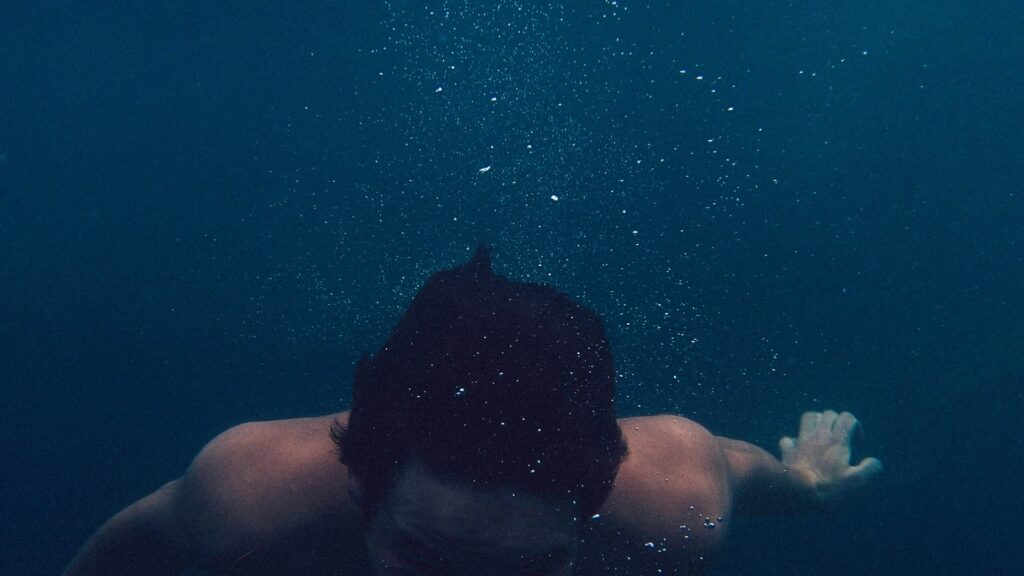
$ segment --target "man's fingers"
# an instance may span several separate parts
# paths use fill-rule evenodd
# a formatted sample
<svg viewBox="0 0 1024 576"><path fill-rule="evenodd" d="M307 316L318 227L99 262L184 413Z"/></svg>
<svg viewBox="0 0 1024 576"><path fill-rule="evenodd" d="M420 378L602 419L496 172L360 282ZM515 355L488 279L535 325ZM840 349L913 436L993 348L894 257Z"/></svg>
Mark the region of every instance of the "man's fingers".
<svg viewBox="0 0 1024 576"><path fill-rule="evenodd" d="M821 413L821 418L818 425L818 434L826 436L831 434L838 415L834 410L826 410Z"/></svg>
<svg viewBox="0 0 1024 576"><path fill-rule="evenodd" d="M882 472L883 468L881 461L876 458L870 457L864 459L858 464L850 468L846 473L846 477L859 485L865 483Z"/></svg>
<svg viewBox="0 0 1024 576"><path fill-rule="evenodd" d="M804 437L812 433L812 432L817 426L821 418L822 414L818 412L805 412L802 416L799 431L799 436Z"/></svg>
<svg viewBox="0 0 1024 576"><path fill-rule="evenodd" d="M850 412L843 412L836 417L832 430L835 437L849 444L853 434L859 425L858 421Z"/></svg>
<svg viewBox="0 0 1024 576"><path fill-rule="evenodd" d="M784 458L794 450L796 446L796 442L793 438L789 437L782 437L779 441L780 452L783 457Z"/></svg>

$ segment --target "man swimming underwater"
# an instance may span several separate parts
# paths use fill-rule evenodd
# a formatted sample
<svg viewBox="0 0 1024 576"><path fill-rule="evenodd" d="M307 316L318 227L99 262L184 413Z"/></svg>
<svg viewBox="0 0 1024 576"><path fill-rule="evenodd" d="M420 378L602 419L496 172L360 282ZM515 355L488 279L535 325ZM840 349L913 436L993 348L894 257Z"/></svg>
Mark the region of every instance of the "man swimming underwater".
<svg viewBox="0 0 1024 576"><path fill-rule="evenodd" d="M301 574L419 576L566 576L570 574L689 574L701 572L715 555L734 517L749 512L810 510L865 483L882 469L873 457L850 466L850 440L859 423L850 413L804 413L797 438L781 440L782 461L750 443L714 436L696 422L670 415L615 420L612 354L599 317L548 286L513 282L492 273L487 249L482 247L467 264L434 274L420 290L382 348L356 366L352 410L323 417L243 424L220 434L200 452L184 475L118 513L99 529L67 568L65 575L171 575L192 567L220 574Z"/></svg>

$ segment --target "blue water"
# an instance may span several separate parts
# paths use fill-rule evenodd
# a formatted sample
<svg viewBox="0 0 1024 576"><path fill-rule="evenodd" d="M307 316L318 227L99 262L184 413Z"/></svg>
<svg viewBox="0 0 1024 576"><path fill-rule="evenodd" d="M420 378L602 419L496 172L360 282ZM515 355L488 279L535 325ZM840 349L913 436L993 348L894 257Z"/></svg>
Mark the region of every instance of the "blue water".
<svg viewBox="0 0 1024 576"><path fill-rule="evenodd" d="M875 1L852 3L583 1L435 1L242 3L34 2L0 6L0 442L0 575L56 574L95 528L118 509L177 475L211 436L238 422L326 413L346 407L354 360L380 342L428 273L463 261L480 239L492 243L496 270L517 279L551 282L596 309L605 319L617 354L621 414L680 413L724 434L773 448L779 435L793 434L802 410L833 408L852 410L865 425L859 451L880 457L888 468L882 480L830 517L749 520L737 524L719 574L1022 574L1024 354L1024 263L1023 12L1017 2Z"/></svg>

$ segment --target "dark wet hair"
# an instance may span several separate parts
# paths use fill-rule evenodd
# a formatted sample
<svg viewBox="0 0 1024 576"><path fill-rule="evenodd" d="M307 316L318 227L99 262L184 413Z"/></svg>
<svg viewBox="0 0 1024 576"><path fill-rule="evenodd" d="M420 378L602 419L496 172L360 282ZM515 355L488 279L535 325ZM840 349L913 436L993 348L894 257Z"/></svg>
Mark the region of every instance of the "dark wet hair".
<svg viewBox="0 0 1024 576"><path fill-rule="evenodd" d="M626 449L614 409L614 369L611 350L598 315L547 285L513 282L492 273L488 249L482 245L468 263L433 274L420 290L382 348L371 358L365 354L355 369L352 411L346 427L335 421L331 432L342 460L363 487L364 512L371 517L402 464L412 458L440 476L485 486L509 486L552 499L574 499L583 518L589 518L604 503Z"/></svg>

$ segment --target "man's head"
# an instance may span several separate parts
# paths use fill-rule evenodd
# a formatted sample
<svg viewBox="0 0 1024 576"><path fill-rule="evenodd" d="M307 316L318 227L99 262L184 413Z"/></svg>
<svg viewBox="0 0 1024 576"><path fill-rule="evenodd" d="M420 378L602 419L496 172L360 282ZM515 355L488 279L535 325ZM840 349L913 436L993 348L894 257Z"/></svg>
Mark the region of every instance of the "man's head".
<svg viewBox="0 0 1024 576"><path fill-rule="evenodd" d="M476 542L495 550L508 547L520 529L549 535L532 552L555 552L567 529L573 540L584 519L595 513L607 496L626 448L615 419L613 358L599 317L549 286L513 282L492 273L487 250L482 246L467 264L434 274L418 293L382 348L372 358L364 357L356 367L352 410L346 427L336 426L332 432L370 525L371 552L393 536L435 526L442 533L446 523L430 521L410 528L408 517L433 518L431 511L453 520L465 515L463 534L482 517L504 518L508 541L497 532ZM433 534L452 551L458 548L454 534ZM431 495L446 494L447 507L432 506Z"/></svg>

